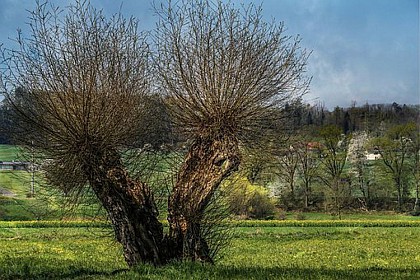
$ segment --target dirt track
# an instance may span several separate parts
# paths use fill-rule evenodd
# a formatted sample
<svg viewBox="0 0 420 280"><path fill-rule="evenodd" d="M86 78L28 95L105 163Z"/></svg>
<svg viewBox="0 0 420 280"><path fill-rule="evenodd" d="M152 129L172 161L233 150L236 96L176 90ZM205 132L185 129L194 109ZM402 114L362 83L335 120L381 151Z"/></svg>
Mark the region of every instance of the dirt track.
<svg viewBox="0 0 420 280"><path fill-rule="evenodd" d="M0 187L0 196L12 197L16 196L16 194L8 190L4 189Z"/></svg>

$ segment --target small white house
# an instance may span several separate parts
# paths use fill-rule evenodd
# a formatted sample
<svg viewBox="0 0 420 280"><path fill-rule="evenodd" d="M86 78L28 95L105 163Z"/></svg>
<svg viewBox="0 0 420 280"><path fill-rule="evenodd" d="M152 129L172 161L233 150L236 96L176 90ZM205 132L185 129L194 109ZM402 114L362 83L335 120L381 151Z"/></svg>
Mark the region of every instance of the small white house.
<svg viewBox="0 0 420 280"><path fill-rule="evenodd" d="M368 153L370 154L366 154L366 160L372 161L373 160L377 160L381 158L381 155L378 153Z"/></svg>

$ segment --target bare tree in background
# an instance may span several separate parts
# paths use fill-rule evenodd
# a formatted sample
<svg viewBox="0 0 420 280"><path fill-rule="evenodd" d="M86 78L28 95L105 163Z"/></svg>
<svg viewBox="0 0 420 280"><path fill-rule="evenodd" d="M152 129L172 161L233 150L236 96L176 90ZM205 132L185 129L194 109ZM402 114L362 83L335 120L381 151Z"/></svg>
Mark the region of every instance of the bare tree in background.
<svg viewBox="0 0 420 280"><path fill-rule="evenodd" d="M296 150L297 148L295 144L293 143L294 146L290 145L290 147L283 150L281 154L277 159L278 168L277 172L275 172L278 177L284 180L288 185L290 193L289 197L292 201L292 203L296 202L295 189L296 182L297 178L299 158Z"/></svg>
<svg viewBox="0 0 420 280"><path fill-rule="evenodd" d="M194 260L210 261L208 243L202 235L201 223L206 208L214 193L219 187L221 182L237 169L241 161L241 147L267 140L270 135L271 126L280 115L282 106L299 98L307 89L309 81L304 75L308 54L299 47L300 39L284 36L284 28L282 24L269 23L263 22L261 9L252 5L238 9L228 2L202 0L204 1L180 1L175 4L169 1L166 6L156 9L160 19L154 38L157 49L155 60L161 88L167 93L166 99L175 123L189 140L189 149L179 172L169 200L168 218L170 229L169 235L175 246L173 254Z"/></svg>
<svg viewBox="0 0 420 280"><path fill-rule="evenodd" d="M335 125L328 125L321 128L319 134L323 141L323 144L321 148L322 158L321 163L322 171L318 173L320 180L327 186L326 190L330 192L334 214L338 215L339 219L341 219L341 213L345 196L345 185L346 181L344 168L346 164L350 137L342 134L340 128Z"/></svg>
<svg viewBox="0 0 420 280"><path fill-rule="evenodd" d="M372 139L370 145L376 148L381 156L381 160L383 163L384 170L391 175L394 182L395 189L397 193L398 211L403 211L404 203L409 194L409 186L405 181L411 172L408 169L415 167L416 158L413 158L414 166L410 166L409 161L410 155L413 151L413 139L415 145L417 128L415 123L405 123L407 124L396 125L387 130L386 136Z"/></svg>
<svg viewBox="0 0 420 280"><path fill-rule="evenodd" d="M32 145L47 161L46 176L50 183L59 187L66 193L83 194L86 187L90 186L107 212L113 226L117 240L123 245L125 259L130 266L143 262L158 264L165 263L162 225L157 219L158 214L150 188L143 182L132 180L128 175L122 160L123 151L137 141L138 131L146 111L144 99L150 92L148 64L149 48L143 35L138 34L137 21L131 18L126 20L119 13L107 20L101 12L94 9L88 1L80 0L69 6L67 13L49 4L38 4L36 10L31 13L30 19L31 37L25 39L19 35L16 41L19 46L17 50L2 49L2 57L6 66L0 75L5 95L13 106L19 118L19 139L23 145ZM23 88L25 93L15 97L14 88Z"/></svg>
<svg viewBox="0 0 420 280"><path fill-rule="evenodd" d="M320 154L319 143L312 143L307 141L303 138L296 146L296 151L298 159L298 172L303 185L304 193L304 205L305 209L309 209L311 194L312 196L312 190L311 186L316 179L318 175L320 162Z"/></svg>

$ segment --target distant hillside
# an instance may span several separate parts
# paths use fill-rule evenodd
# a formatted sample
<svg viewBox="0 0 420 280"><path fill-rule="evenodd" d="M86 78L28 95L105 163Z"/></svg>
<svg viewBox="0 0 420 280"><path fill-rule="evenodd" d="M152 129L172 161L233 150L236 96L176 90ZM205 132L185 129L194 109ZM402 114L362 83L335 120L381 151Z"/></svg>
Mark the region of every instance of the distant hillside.
<svg viewBox="0 0 420 280"><path fill-rule="evenodd" d="M0 145L0 161L17 161L18 159L18 149L16 146L8 145Z"/></svg>
<svg viewBox="0 0 420 280"><path fill-rule="evenodd" d="M294 104L286 108L292 117L293 123L293 127L300 128L303 126L314 128L321 127L325 125L335 125L342 128L344 134L352 133L358 131L364 131L372 134L377 135L390 126L409 123L420 123L420 104L414 105L399 104L395 103L389 104L367 104L360 106L354 106L346 108L337 107L330 111L321 103L312 106L307 104Z"/></svg>

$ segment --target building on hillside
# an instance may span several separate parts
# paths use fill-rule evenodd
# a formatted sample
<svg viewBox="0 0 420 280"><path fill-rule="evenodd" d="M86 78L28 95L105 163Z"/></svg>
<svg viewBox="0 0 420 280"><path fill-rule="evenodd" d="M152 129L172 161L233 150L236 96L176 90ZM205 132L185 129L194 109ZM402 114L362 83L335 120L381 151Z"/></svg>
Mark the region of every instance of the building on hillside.
<svg viewBox="0 0 420 280"><path fill-rule="evenodd" d="M307 145L308 150L321 150L323 147L322 143L318 142L308 142Z"/></svg>
<svg viewBox="0 0 420 280"><path fill-rule="evenodd" d="M366 156L366 160L372 161L373 160L377 160L381 158L381 155L377 153L367 153Z"/></svg>
<svg viewBox="0 0 420 280"><path fill-rule="evenodd" d="M0 171L5 170L11 171L12 170L28 170L28 168L30 165L30 163L29 162L11 161L0 161Z"/></svg>

